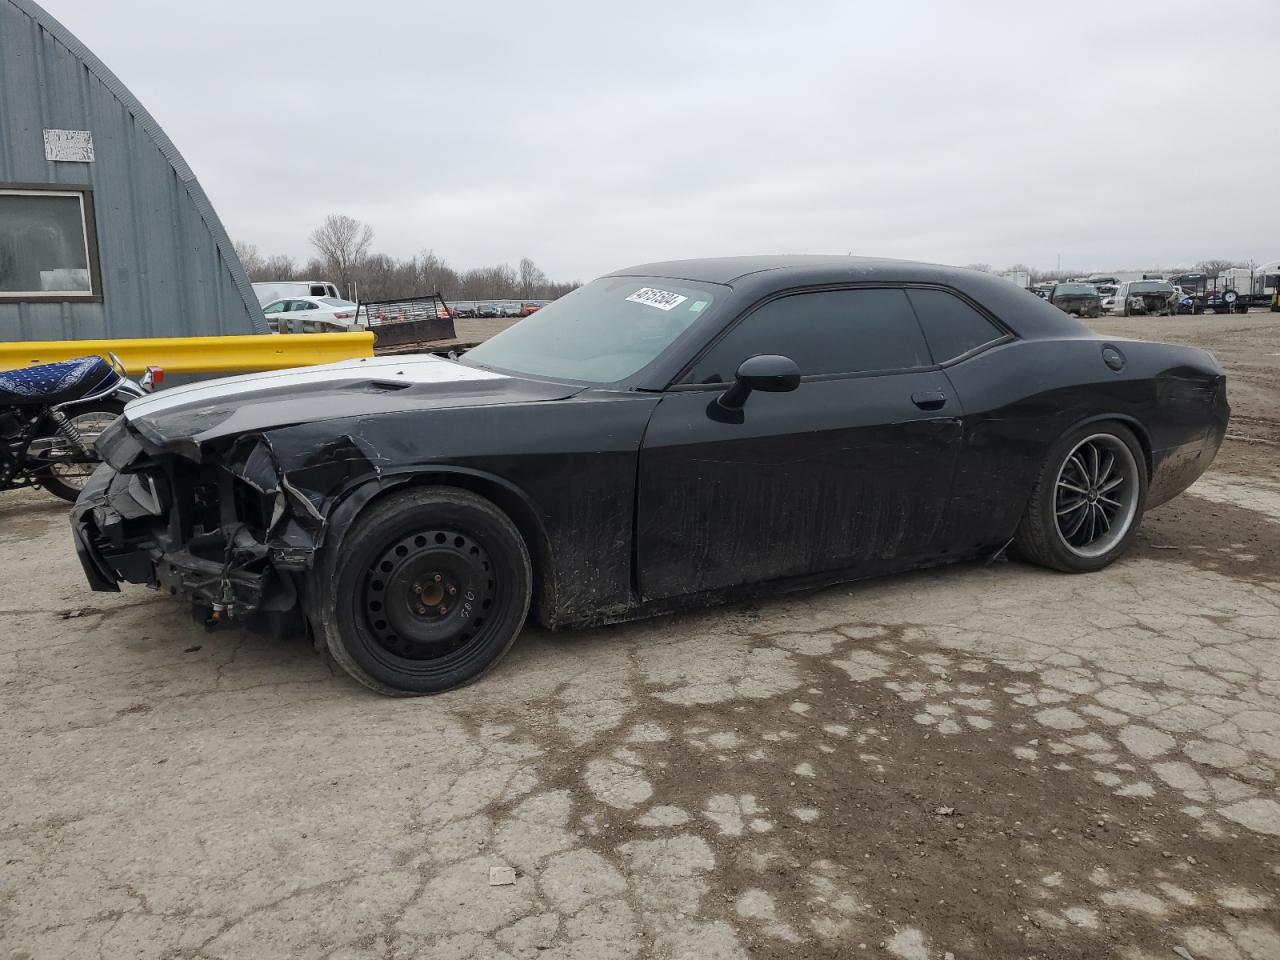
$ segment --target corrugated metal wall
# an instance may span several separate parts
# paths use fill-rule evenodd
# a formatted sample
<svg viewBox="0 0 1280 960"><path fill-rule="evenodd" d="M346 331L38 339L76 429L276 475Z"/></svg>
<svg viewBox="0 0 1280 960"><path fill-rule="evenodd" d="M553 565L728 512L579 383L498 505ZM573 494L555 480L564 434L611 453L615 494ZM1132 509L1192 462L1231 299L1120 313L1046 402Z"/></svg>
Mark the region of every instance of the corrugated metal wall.
<svg viewBox="0 0 1280 960"><path fill-rule="evenodd" d="M103 303L0 303L0 340L29 340L267 333L266 323L230 240L189 167L150 115L108 69L70 33L32 0L0 0L0 183L48 183L93 187L103 294ZM45 129L90 130L97 159L90 163L45 161L43 133Z"/></svg>

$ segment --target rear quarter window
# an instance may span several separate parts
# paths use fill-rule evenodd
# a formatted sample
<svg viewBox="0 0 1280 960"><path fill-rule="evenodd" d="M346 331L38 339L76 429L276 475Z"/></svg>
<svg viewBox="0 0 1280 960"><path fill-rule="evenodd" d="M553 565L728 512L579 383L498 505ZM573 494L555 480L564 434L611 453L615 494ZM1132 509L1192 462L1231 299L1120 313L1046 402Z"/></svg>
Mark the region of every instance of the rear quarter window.
<svg viewBox="0 0 1280 960"><path fill-rule="evenodd" d="M971 305L953 294L943 290L925 289L910 289L907 295L924 331L934 362L945 363L1004 337L1005 333Z"/></svg>

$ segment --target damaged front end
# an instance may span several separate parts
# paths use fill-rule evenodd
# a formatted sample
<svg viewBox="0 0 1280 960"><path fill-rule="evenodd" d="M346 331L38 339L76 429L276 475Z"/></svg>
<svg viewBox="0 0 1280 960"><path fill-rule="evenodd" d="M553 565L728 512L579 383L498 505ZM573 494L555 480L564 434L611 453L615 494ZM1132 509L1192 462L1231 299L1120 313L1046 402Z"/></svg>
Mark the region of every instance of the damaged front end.
<svg viewBox="0 0 1280 960"><path fill-rule="evenodd" d="M1174 311L1174 296L1161 293L1143 293L1129 296L1127 301L1130 314L1145 315L1155 315Z"/></svg>
<svg viewBox="0 0 1280 960"><path fill-rule="evenodd" d="M1070 295L1056 297L1053 302L1060 309L1068 314L1083 318L1096 318L1101 316L1102 297L1094 295Z"/></svg>
<svg viewBox="0 0 1280 960"><path fill-rule="evenodd" d="M323 490L299 488L291 477L291 466L308 479L330 481L335 467L345 476L355 457L364 473L370 462L355 449L335 458L333 450L312 450L326 466L318 475L292 451L286 464L267 433L248 434L216 445L167 445L121 418L97 441L104 463L88 482L71 515L77 550L92 589L116 591L121 580L188 597L209 624L263 614L286 618L297 613L305 579L324 536L331 498Z"/></svg>

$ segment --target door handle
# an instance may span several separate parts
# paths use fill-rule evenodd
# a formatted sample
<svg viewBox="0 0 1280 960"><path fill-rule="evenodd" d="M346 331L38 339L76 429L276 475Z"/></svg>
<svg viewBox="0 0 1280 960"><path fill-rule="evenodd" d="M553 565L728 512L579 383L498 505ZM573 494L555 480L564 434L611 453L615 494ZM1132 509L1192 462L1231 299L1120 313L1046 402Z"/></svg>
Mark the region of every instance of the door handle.
<svg viewBox="0 0 1280 960"><path fill-rule="evenodd" d="M945 393L939 390L931 391L918 391L912 394L911 398L913 403L922 410L939 410L945 405L947 398Z"/></svg>

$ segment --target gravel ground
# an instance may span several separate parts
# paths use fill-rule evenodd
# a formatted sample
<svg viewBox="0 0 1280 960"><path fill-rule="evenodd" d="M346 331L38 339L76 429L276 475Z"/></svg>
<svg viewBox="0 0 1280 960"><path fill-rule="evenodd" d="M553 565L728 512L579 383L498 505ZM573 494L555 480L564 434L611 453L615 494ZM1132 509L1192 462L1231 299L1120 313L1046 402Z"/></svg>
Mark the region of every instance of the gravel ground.
<svg viewBox="0 0 1280 960"><path fill-rule="evenodd" d="M476 686L431 700L382 700L335 673L304 644L231 631L206 635L178 605L137 588L115 596L88 593L69 543L64 506L31 492L0 496L0 856L0 957L584 958L889 957L1277 960L1280 945L1280 446L1230 440L1210 473L1184 496L1150 514L1132 554L1099 575L1069 577L1014 563L959 566L627 626L563 634L528 630L506 661ZM1236 434L1280 440L1280 317L1258 315L1097 322L1107 334L1184 340L1213 349L1230 372Z"/></svg>

